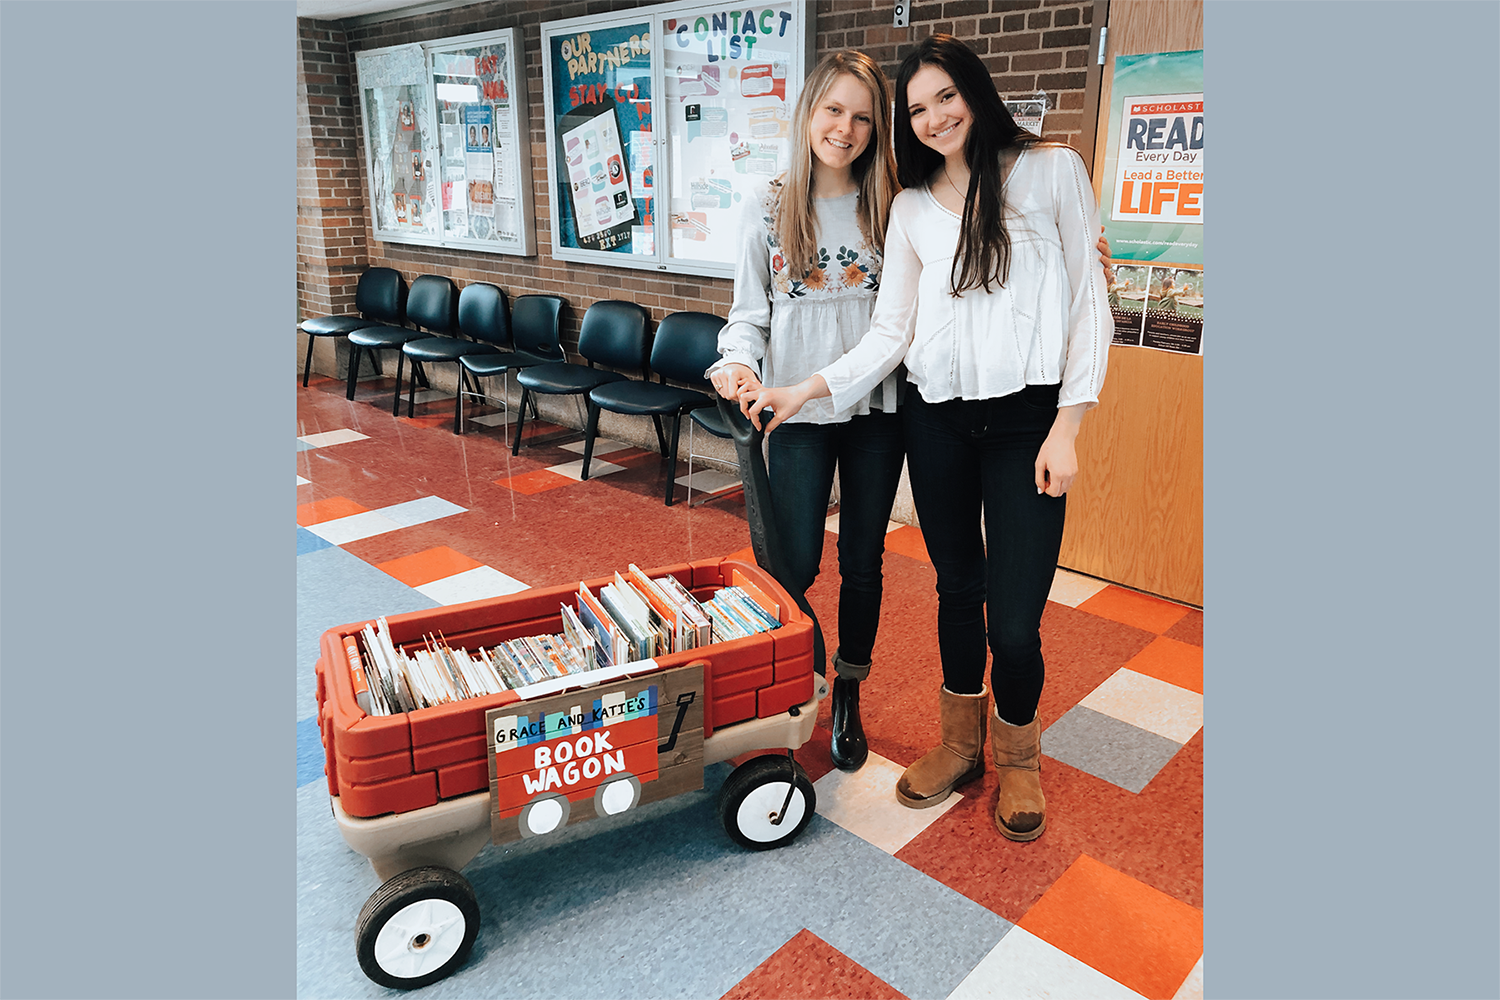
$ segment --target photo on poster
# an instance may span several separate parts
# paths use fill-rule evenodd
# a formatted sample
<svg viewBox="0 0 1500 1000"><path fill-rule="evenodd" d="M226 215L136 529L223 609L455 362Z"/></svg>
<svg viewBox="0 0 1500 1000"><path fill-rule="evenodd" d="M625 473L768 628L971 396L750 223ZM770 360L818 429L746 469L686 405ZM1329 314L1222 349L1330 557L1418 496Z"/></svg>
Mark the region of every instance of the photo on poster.
<svg viewBox="0 0 1500 1000"><path fill-rule="evenodd" d="M1202 353L1203 297L1203 272L1199 269L1152 267L1141 345L1145 347L1172 352L1198 355Z"/></svg>
<svg viewBox="0 0 1500 1000"><path fill-rule="evenodd" d="M1042 136L1044 116L1048 106L1045 96L1035 98L1011 99L1002 102L1018 125L1037 136Z"/></svg>
<svg viewBox="0 0 1500 1000"><path fill-rule="evenodd" d="M1140 346L1146 301L1148 293L1150 268L1146 266L1113 262L1114 280L1108 287L1108 300L1114 322L1115 331L1112 343L1116 346Z"/></svg>

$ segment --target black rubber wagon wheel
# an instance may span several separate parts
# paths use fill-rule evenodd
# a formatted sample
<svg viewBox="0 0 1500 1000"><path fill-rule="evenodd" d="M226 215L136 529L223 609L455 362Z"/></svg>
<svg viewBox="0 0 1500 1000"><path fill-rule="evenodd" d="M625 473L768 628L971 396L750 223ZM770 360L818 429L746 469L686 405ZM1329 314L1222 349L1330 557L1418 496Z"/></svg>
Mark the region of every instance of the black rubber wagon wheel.
<svg viewBox="0 0 1500 1000"><path fill-rule="evenodd" d="M479 907L473 889L463 877L450 869L434 866L408 870L384 882L366 902L356 923L356 947L360 967L373 982L394 989L411 989L427 986L448 976L464 963L477 937L480 921Z"/></svg>
<svg viewBox="0 0 1500 1000"><path fill-rule="evenodd" d="M806 828L815 810L816 798L814 786L802 766L786 755L766 754L752 759L736 768L722 786L719 798L719 816L729 836L738 844L752 850L768 850L790 843Z"/></svg>

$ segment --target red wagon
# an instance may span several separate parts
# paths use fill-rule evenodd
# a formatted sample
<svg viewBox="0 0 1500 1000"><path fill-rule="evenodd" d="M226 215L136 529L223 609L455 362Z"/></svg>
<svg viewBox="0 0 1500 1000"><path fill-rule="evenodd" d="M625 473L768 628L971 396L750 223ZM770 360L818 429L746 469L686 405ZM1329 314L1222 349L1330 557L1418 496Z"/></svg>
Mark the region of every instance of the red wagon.
<svg viewBox="0 0 1500 1000"><path fill-rule="evenodd" d="M356 946L361 967L373 981L394 988L417 988L444 978L463 963L478 933L479 911L473 890L459 872L487 844L547 836L567 826L703 787L704 766L758 750L771 750L737 766L719 792L719 814L730 837L752 850L779 847L801 834L815 810L812 781L790 753L809 739L827 684L814 668L819 642L815 623L764 570L750 562L722 559L658 568L650 577L672 576L699 599L732 584L738 574L773 600L779 629L496 694L390 716L368 716L358 705L344 641L362 630L364 621L326 631L316 669L319 718L332 811L349 846L369 859L382 884L367 902L356 925ZM440 633L452 648L473 649L524 636L561 632L560 605L573 603L576 584L388 618L392 642L419 646L427 634ZM591 590L611 581L586 581Z"/></svg>

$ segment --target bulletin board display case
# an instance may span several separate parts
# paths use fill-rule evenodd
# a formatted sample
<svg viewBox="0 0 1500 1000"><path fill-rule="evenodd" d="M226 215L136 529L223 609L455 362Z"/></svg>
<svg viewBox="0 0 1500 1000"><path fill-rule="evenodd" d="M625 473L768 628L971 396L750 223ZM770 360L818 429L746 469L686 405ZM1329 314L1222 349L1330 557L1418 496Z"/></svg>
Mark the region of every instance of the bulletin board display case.
<svg viewBox="0 0 1500 1000"><path fill-rule="evenodd" d="M771 178L788 167L791 114L813 56L813 11L804 0L733 6L700 3L672 3L541 24L553 256L559 259L678 273L731 276L745 200L757 195Z"/></svg>
<svg viewBox="0 0 1500 1000"><path fill-rule="evenodd" d="M518 29L510 29L359 52L356 57L364 125L371 222L376 239L522 255L535 254L535 239L524 53Z"/></svg>

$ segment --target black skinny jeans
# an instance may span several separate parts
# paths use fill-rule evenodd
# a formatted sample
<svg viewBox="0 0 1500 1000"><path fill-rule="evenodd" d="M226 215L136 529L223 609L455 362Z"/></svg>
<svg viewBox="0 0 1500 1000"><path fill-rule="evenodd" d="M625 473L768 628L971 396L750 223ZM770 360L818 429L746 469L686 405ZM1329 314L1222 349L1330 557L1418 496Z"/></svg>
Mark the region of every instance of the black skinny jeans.
<svg viewBox="0 0 1500 1000"><path fill-rule="evenodd" d="M987 646L993 656L991 683L998 715L1013 725L1026 725L1034 718L1045 678L1039 625L1056 568L1064 524L1066 500L1036 493L1034 465L1057 414L1058 385L1037 385L1000 398L929 403L910 391L903 406L912 491L926 546L937 573L939 645L945 686L954 693L978 694L983 685Z"/></svg>
<svg viewBox="0 0 1500 1000"><path fill-rule="evenodd" d="M782 583L795 594L804 594L818 576L835 465L841 482L838 542L840 585L838 628L840 658L852 665L870 664L877 629L882 592L882 562L886 532L904 458L902 425L899 413L873 411L838 424L784 423L768 435L770 497L787 560Z"/></svg>

